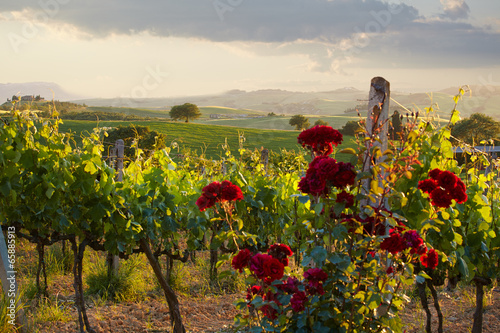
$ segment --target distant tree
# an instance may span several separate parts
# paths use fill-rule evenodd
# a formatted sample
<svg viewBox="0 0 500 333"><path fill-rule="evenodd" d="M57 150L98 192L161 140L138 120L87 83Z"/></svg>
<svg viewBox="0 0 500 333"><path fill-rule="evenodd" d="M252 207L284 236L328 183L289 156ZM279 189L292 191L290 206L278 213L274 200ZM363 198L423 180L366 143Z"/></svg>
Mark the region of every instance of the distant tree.
<svg viewBox="0 0 500 333"><path fill-rule="evenodd" d="M270 114L269 112L267 116L270 117L276 116L276 114L274 112L270 112Z"/></svg>
<svg viewBox="0 0 500 333"><path fill-rule="evenodd" d="M12 102L16 102L20 101L20 97L15 95L13 95L12 98Z"/></svg>
<svg viewBox="0 0 500 333"><path fill-rule="evenodd" d="M182 105L177 105L172 107L169 113L171 119L176 120L180 120L178 119L184 120L187 124L189 121L189 119L196 119L200 117L201 113L198 107L194 104L188 103L186 103Z"/></svg>
<svg viewBox="0 0 500 333"><path fill-rule="evenodd" d="M316 121L313 126L319 126L317 125L323 126L327 126L329 123L321 119L320 119L316 120Z"/></svg>
<svg viewBox="0 0 500 333"><path fill-rule="evenodd" d="M469 118L465 118L459 121L452 127L451 134L454 137L471 145L477 145L483 140L496 139L500 133L500 122L496 121L490 116L480 113L474 113Z"/></svg>
<svg viewBox="0 0 500 333"><path fill-rule="evenodd" d="M355 136L357 131L362 129L362 128L359 121L349 121L339 130L343 135L354 136Z"/></svg>
<svg viewBox="0 0 500 333"><path fill-rule="evenodd" d="M401 115L396 109L391 117L391 126L389 130L389 136L391 140L397 140L401 137L399 136L401 135L397 134L402 132L402 126Z"/></svg>
<svg viewBox="0 0 500 333"><path fill-rule="evenodd" d="M301 130L306 129L311 126L310 125L308 118L302 115L295 115L290 118L289 123L291 126L295 126L296 131L297 130Z"/></svg>

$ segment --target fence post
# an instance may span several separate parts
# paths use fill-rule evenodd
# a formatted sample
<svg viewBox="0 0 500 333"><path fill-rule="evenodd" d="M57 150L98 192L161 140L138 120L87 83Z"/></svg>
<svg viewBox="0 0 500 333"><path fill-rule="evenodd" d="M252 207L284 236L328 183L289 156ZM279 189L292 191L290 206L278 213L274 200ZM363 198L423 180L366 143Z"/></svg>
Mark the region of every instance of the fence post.
<svg viewBox="0 0 500 333"><path fill-rule="evenodd" d="M118 139L115 143L115 147L111 151L111 156L116 159L114 165L116 171L117 169L116 181L123 181L123 171L124 149L124 142L122 139ZM112 274L117 275L119 268L119 257L108 252L107 258L108 272L108 276L111 276Z"/></svg>
<svg viewBox="0 0 500 333"><path fill-rule="evenodd" d="M261 154L261 162L264 166L264 171L265 169L266 175L267 175L269 159L269 150L267 149L262 149Z"/></svg>
<svg viewBox="0 0 500 333"><path fill-rule="evenodd" d="M388 124L389 112L390 90L390 83L382 77L374 77L371 81L368 104L368 112L366 120L366 128L367 132L366 149L363 166L363 172L369 172L374 164L382 162L384 158L383 153L387 150L388 144ZM376 200L365 199L362 203L362 206L369 205L374 207L379 206L380 202ZM363 183L363 190L365 194L370 194L370 179L366 179ZM373 156L374 151L378 149L374 147L380 148L380 156ZM385 173L381 167L380 173ZM380 180L378 185L381 185Z"/></svg>

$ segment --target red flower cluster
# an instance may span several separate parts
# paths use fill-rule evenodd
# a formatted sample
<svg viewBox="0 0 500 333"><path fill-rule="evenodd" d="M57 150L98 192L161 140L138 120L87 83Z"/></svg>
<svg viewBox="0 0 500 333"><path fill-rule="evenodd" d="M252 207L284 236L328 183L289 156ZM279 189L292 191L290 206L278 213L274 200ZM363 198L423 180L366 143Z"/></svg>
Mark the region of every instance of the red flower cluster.
<svg viewBox="0 0 500 333"><path fill-rule="evenodd" d="M248 267L254 276L262 280L266 283L271 283L282 278L284 273L284 267L288 265L288 257L294 254L287 245L281 244L273 244L268 251L269 254L264 254L258 253L254 255L247 249L240 250L238 254L232 259L232 267L241 273L245 267Z"/></svg>
<svg viewBox="0 0 500 333"><path fill-rule="evenodd" d="M424 244L423 240L420 236L417 231L413 230L406 231L403 235L397 229L390 229L390 237L387 238L381 243L380 248L388 251L394 255L407 249L411 249L409 253L415 254L422 255L426 253L427 249Z"/></svg>
<svg viewBox="0 0 500 333"><path fill-rule="evenodd" d="M292 297L290 301L292 309L296 312L304 311L305 309L305 303L306 303L308 299L306 293L301 291L297 291Z"/></svg>
<svg viewBox="0 0 500 333"><path fill-rule="evenodd" d="M328 195L330 186L336 187L341 189L346 187L348 185L353 185L356 174L353 167L350 163L338 162L336 160L326 156L317 156L310 164L305 177L303 177L299 183L299 189L304 193L316 195Z"/></svg>
<svg viewBox="0 0 500 333"><path fill-rule="evenodd" d="M267 250L268 254L277 259L285 266L289 266L288 265L289 262L288 257L293 255L293 253L290 248L290 247L284 244L274 244Z"/></svg>
<svg viewBox="0 0 500 333"><path fill-rule="evenodd" d="M452 204L452 200L454 200L458 203L462 203L467 200L466 187L459 177L449 171L443 171L439 169L433 169L428 174L430 178L425 180L419 181L418 188L424 192L429 194L432 205L443 208L447 208Z"/></svg>
<svg viewBox="0 0 500 333"><path fill-rule="evenodd" d="M250 259L252 258L252 253L247 249L242 249L244 250L240 250L238 254L232 259L232 267L236 270L237 270L241 273L242 273L244 268L248 267Z"/></svg>
<svg viewBox="0 0 500 333"><path fill-rule="evenodd" d="M439 262L439 257L437 252L433 249L432 249L427 253L420 257L420 260L423 266L427 268L432 269L436 268Z"/></svg>
<svg viewBox="0 0 500 333"><path fill-rule="evenodd" d="M403 222L400 221L393 217L393 213L384 208L382 209L374 208L374 214L370 216L351 215L343 216L342 222L349 226L349 232L354 232L358 225L358 221L363 227L363 233L370 235L375 235L382 236L386 234L386 221L388 217L390 217L396 220L399 226L396 228L400 231L402 231L404 226Z"/></svg>
<svg viewBox="0 0 500 333"><path fill-rule="evenodd" d="M424 267L432 269L436 268L438 264L438 254L433 248L427 252L427 248L417 231L413 230L409 230L402 234L397 229L390 229L390 237L387 238L381 243L380 248L388 251L394 255L405 250L410 249L410 254L415 254L420 256L420 261Z"/></svg>
<svg viewBox="0 0 500 333"><path fill-rule="evenodd" d="M336 146L342 142L343 138L342 134L338 131L329 126L317 125L300 133L298 137L298 143L307 148L312 150L317 156L320 155L326 156L332 153L333 149L332 145Z"/></svg>
<svg viewBox="0 0 500 333"><path fill-rule="evenodd" d="M243 195L241 189L236 185L233 184L229 181L225 180L220 183L216 181L209 184L202 189L202 194L195 203L199 207L200 211L203 211L214 206L216 202L230 201L243 200Z"/></svg>
<svg viewBox="0 0 500 333"><path fill-rule="evenodd" d="M322 270L323 269L317 268L312 268L304 273L304 277L307 282L306 291L311 295L317 294L322 295L325 293L323 289L323 282L325 282L328 277L327 273Z"/></svg>

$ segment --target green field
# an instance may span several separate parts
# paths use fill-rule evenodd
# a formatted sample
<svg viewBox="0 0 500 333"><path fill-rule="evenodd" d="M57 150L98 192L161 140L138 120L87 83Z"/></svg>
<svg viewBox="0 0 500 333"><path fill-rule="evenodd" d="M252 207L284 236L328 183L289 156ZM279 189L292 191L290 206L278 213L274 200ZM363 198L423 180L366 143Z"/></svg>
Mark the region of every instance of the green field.
<svg viewBox="0 0 500 333"><path fill-rule="evenodd" d="M87 111L118 113L122 113L128 115L134 115L142 117L161 118L170 119L169 113L170 109L150 108L138 108L102 106L93 106L87 107ZM216 106L205 106L199 108L203 118L209 119L211 114L218 114L224 116L258 116L267 115L267 113L254 110L244 109L239 109Z"/></svg>
<svg viewBox="0 0 500 333"><path fill-rule="evenodd" d="M197 120L196 123L205 124L227 126L240 127L244 128L265 129L290 130L294 130L294 127L289 124L290 116L278 116L268 117L236 119L205 119ZM359 120L356 114L348 116L328 116L304 115L308 118L311 125L319 119L326 121L329 125L336 129L342 128L345 123L352 120L357 121Z"/></svg>
<svg viewBox="0 0 500 333"><path fill-rule="evenodd" d="M238 155L238 140L239 134L245 138L243 147L251 150L263 147L275 151L280 151L281 149L294 150L304 149L297 144L298 131L264 130L199 124L193 123L150 121L137 121L132 124L147 126L152 130L163 133L167 136L166 140L167 146L175 142L180 146L180 153L184 147L194 151L199 155L203 153L209 158L217 158L224 155L224 147L227 138L227 143L231 151L234 155ZM78 138L82 133L84 134L92 131L94 127L115 127L119 125L128 126L131 122L117 121L102 121L98 123L94 122L66 120L60 126L60 130L63 132L73 131ZM351 137L346 137L340 148L355 147ZM347 161L350 157L349 155L342 156L338 155L339 160Z"/></svg>

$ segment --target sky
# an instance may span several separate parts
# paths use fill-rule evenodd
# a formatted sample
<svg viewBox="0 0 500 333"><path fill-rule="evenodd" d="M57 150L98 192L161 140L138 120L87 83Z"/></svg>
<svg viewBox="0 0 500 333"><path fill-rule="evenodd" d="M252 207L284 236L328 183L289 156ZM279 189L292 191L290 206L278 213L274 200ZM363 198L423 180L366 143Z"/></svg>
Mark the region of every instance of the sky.
<svg viewBox="0 0 500 333"><path fill-rule="evenodd" d="M327 91L350 86L367 91L372 77L381 76L390 81L392 90L408 92L427 92L465 85L500 85L500 1L490 0L251 0L2 0L0 4L0 83L53 82L80 96L103 98L120 97L142 98L187 96L218 93L234 89L246 90L277 89L296 91Z"/></svg>

